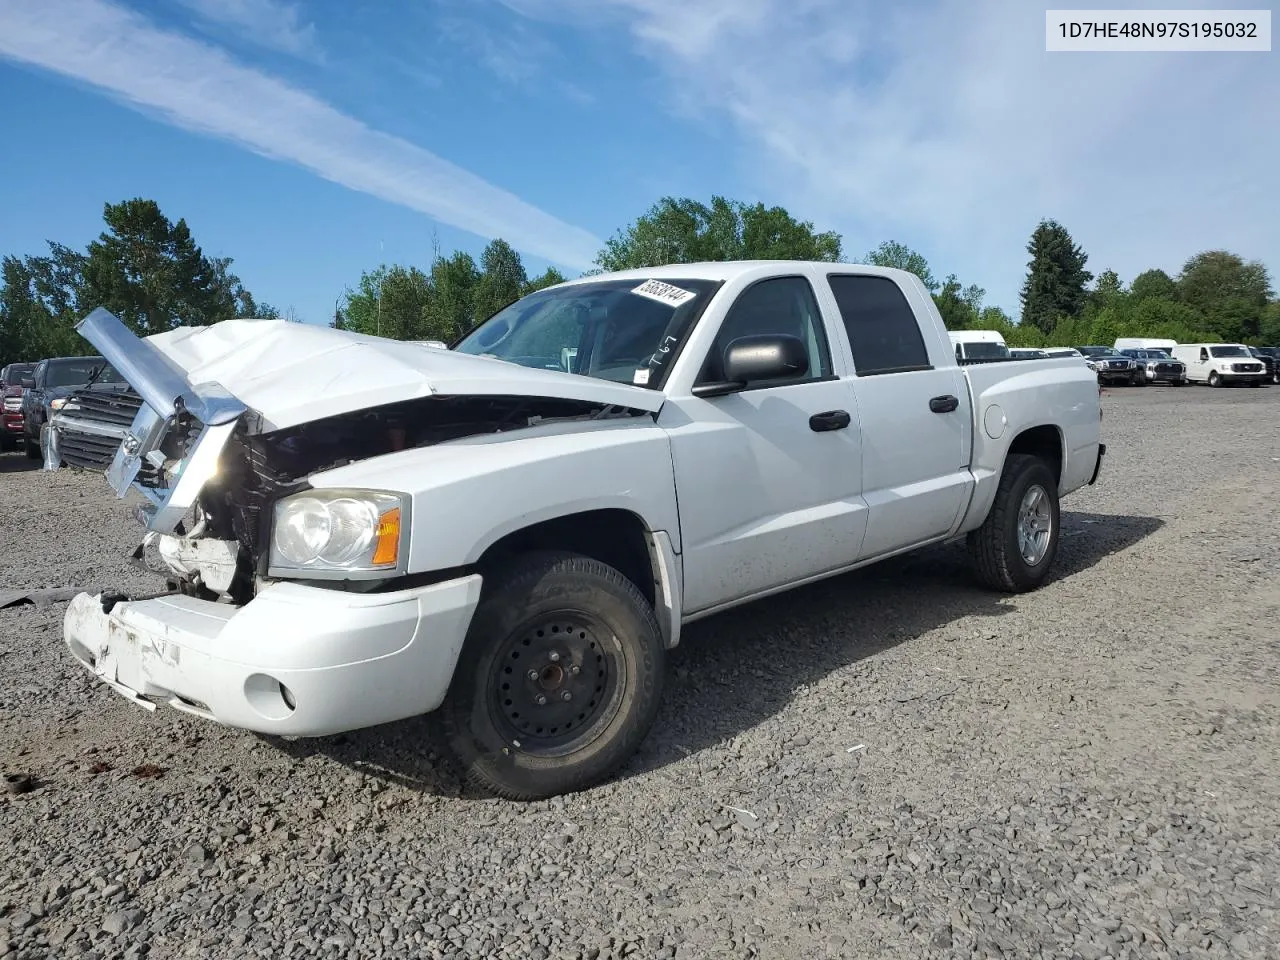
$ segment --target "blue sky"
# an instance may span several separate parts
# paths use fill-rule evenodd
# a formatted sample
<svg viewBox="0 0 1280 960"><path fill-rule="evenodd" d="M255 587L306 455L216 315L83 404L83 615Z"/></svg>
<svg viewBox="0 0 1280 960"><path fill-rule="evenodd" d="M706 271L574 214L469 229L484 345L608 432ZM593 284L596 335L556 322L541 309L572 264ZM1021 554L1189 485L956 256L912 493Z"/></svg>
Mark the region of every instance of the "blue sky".
<svg viewBox="0 0 1280 960"><path fill-rule="evenodd" d="M883 239L896 239L924 252L939 277L953 271L1016 316L1028 235L1042 216L1061 220L1088 252L1094 272L1111 266L1126 280L1151 265L1171 271L1201 249L1226 247L1280 272L1279 186L1279 54L1049 54L1044 51L1044 7L1006 0L882 5L856 0L429 0L375 3L257 0L0 0L0 97L6 119L0 151L0 253L41 253L46 238L81 247L99 232L102 203L137 196L154 197L170 217L185 217L208 253L235 257L235 269L255 295L310 321L327 322L343 289L380 262L429 264L434 243L478 254L490 237L502 236L520 250L532 274L553 263L571 275L587 267L602 241L664 194L763 200L844 235L846 259L856 260Z"/></svg>

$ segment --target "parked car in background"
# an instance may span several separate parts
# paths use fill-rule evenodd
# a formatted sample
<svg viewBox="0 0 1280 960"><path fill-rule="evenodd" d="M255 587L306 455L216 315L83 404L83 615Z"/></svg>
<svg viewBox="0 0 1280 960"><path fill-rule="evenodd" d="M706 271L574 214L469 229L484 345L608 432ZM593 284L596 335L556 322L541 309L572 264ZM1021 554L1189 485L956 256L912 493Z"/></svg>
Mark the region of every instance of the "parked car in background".
<svg viewBox="0 0 1280 960"><path fill-rule="evenodd" d="M24 393L22 400L23 430L22 437L26 454L30 459L42 458L42 434L53 415L64 405L71 394L93 383L122 383L124 378L102 357L46 358L35 365L31 385Z"/></svg>
<svg viewBox="0 0 1280 960"><path fill-rule="evenodd" d="M1263 363L1266 370L1268 383L1280 383L1280 355L1277 355L1276 348L1252 347L1248 348L1253 357Z"/></svg>
<svg viewBox="0 0 1280 960"><path fill-rule="evenodd" d="M1113 346L1114 350L1118 352L1123 352L1129 349L1150 350L1163 350L1171 356L1173 348L1177 346L1177 340L1165 338L1117 338Z"/></svg>
<svg viewBox="0 0 1280 960"><path fill-rule="evenodd" d="M1067 357L1085 359L1084 355L1077 349L1070 347L1047 347L1042 350L1048 358L1060 358Z"/></svg>
<svg viewBox="0 0 1280 960"><path fill-rule="evenodd" d="M1207 344L1179 344L1173 354L1186 365L1188 379L1195 383L1206 383L1214 388L1236 383L1245 383L1255 387L1267 381L1266 369L1262 362L1253 358L1246 345L1226 343L1211 343Z"/></svg>
<svg viewBox="0 0 1280 960"><path fill-rule="evenodd" d="M994 361L1010 359L1010 352L1001 334L994 330L959 330L948 332L949 338L954 347L956 359L960 361Z"/></svg>
<svg viewBox="0 0 1280 960"><path fill-rule="evenodd" d="M23 435L22 395L33 384L34 363L12 363L0 368L0 452L16 448L21 444Z"/></svg>
<svg viewBox="0 0 1280 960"><path fill-rule="evenodd" d="M1145 376L1132 359L1117 352L1111 347L1094 345L1075 347L1085 358L1087 362L1096 373L1100 384L1127 384L1132 386L1145 385Z"/></svg>
<svg viewBox="0 0 1280 960"><path fill-rule="evenodd" d="M1163 383L1179 386L1185 386L1187 382L1185 363L1173 358L1163 350L1127 348L1119 352L1134 361L1144 378L1143 382L1149 384Z"/></svg>
<svg viewBox="0 0 1280 960"><path fill-rule="evenodd" d="M1043 350L1034 348L1009 348L1010 359L1048 359L1050 355Z"/></svg>
<svg viewBox="0 0 1280 960"><path fill-rule="evenodd" d="M99 383L72 394L50 420L50 428L54 435L51 450L57 463L79 468L102 470L109 465L130 427L142 403L142 398L124 382Z"/></svg>

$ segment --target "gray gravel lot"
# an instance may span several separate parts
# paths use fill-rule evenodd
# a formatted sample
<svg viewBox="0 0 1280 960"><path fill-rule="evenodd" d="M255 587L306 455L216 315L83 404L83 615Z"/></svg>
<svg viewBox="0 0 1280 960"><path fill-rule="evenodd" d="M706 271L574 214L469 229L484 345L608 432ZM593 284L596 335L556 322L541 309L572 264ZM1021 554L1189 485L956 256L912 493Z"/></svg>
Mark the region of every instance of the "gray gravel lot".
<svg viewBox="0 0 1280 960"><path fill-rule="evenodd" d="M0 765L38 777L32 793L0 796L0 955L19 957L860 957L1264 958L1280 956L1280 389L1111 389L1103 429L1110 450L1099 485L1065 500L1057 577L1036 594L1004 599L974 587L961 549L936 548L693 625L676 655L658 727L622 778L587 793L527 806L471 797L434 772L422 720L322 741L276 743L162 710L147 714L90 680L61 647L62 604L0 611ZM98 476L33 471L19 454L0 457L0 588L81 585L152 589L154 582L124 564L141 531Z"/></svg>

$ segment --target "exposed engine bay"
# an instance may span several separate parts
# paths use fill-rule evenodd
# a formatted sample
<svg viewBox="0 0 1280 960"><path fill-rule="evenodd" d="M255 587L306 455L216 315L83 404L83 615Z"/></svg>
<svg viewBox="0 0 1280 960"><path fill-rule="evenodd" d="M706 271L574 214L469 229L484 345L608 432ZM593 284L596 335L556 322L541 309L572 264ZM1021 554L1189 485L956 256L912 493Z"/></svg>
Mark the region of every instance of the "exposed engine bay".
<svg viewBox="0 0 1280 960"><path fill-rule="evenodd" d="M346 413L271 432L259 432L252 412L244 417L223 449L215 475L206 483L190 516L172 535L149 533L133 558L169 578L170 590L210 600L224 599L239 605L249 602L266 575L273 503L308 488L307 478L317 472L405 450L430 446L477 435L521 430L549 422L627 418L642 415L643 411L578 400L515 396L430 396ZM148 462L136 477L139 484L159 490L170 486L188 448L203 427L184 413L170 430L161 448L163 463ZM321 585L335 589L378 590L384 581L329 581ZM147 556L151 546L159 556Z"/></svg>

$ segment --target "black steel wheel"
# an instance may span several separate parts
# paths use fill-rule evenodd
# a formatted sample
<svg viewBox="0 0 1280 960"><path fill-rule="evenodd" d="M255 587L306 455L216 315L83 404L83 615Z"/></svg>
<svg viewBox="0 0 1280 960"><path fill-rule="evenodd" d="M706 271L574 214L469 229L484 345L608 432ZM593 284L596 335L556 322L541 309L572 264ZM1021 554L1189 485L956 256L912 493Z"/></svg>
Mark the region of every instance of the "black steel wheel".
<svg viewBox="0 0 1280 960"><path fill-rule="evenodd" d="M627 666L621 643L599 619L583 610L537 616L509 635L491 664L487 687L492 718L509 739L531 755L549 757L564 756L605 729L618 712L627 678Z"/></svg>
<svg viewBox="0 0 1280 960"><path fill-rule="evenodd" d="M562 552L538 552L521 556L485 576L485 587L439 717L448 752L467 781L485 792L515 800L540 799L589 787L613 774L635 751L650 730L660 702L665 649L653 609L635 585L614 568L588 557Z"/></svg>

